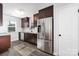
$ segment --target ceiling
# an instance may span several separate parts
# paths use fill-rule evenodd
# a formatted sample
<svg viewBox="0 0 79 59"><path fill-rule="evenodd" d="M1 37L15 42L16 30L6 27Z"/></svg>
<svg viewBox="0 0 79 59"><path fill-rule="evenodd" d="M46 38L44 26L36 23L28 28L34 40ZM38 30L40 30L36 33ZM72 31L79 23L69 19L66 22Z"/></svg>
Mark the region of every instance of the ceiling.
<svg viewBox="0 0 79 59"><path fill-rule="evenodd" d="M38 10L40 10L41 9L49 6L53 4L49 3L3 3L3 14L6 14L12 16L18 17L22 17L29 16L30 17L34 14L38 12ZM17 10L21 12L22 11L24 12L22 14L24 15L20 15L18 16L16 12L14 11ZM18 13L19 15L19 12Z"/></svg>

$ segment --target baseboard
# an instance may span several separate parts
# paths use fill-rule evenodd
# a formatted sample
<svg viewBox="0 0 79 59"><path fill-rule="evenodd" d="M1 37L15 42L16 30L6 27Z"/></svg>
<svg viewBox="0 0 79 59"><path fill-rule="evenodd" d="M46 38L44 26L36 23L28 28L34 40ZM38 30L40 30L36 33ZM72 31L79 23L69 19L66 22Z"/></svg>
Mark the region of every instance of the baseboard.
<svg viewBox="0 0 79 59"><path fill-rule="evenodd" d="M58 53L54 52L54 56L59 56Z"/></svg>
<svg viewBox="0 0 79 59"><path fill-rule="evenodd" d="M18 41L20 40L11 40L11 42Z"/></svg>

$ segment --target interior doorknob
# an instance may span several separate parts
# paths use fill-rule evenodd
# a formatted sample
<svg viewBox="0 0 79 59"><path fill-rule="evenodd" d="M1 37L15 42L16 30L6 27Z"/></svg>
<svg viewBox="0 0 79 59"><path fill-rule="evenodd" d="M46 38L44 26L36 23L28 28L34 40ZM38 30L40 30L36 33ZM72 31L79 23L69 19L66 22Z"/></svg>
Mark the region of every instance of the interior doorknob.
<svg viewBox="0 0 79 59"><path fill-rule="evenodd" d="M58 35L61 36L61 34Z"/></svg>

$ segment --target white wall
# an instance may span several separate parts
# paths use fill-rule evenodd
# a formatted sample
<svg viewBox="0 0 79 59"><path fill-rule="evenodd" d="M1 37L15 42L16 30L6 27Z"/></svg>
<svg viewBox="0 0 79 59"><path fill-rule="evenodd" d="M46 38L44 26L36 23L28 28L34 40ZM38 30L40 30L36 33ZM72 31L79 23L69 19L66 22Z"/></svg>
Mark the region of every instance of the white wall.
<svg viewBox="0 0 79 59"><path fill-rule="evenodd" d="M21 24L20 18L15 17L4 14L3 17L3 26L1 26L0 30L1 28L0 32L3 32L1 33L6 32L7 32L11 34L11 41L19 40L18 39L18 32L22 29L20 28ZM14 32L8 32L8 25L10 20L11 20L16 22L15 27L16 27L16 31Z"/></svg>
<svg viewBox="0 0 79 59"><path fill-rule="evenodd" d="M79 22L78 24L78 39L79 37ZM78 54L79 52L79 38L78 40ZM79 11L78 13L78 23L79 21ZM79 9L79 3L78 5L78 11Z"/></svg>
<svg viewBox="0 0 79 59"><path fill-rule="evenodd" d="M66 46L66 44L68 45L69 44L69 46L71 46L72 47L72 50L71 50L72 52L68 54L71 54L71 55L77 55L78 52L78 46L79 46L78 44L78 40L79 40L78 38L78 4L54 4L54 24L55 26L54 26L55 28L54 29L55 31L54 31L54 44L55 46L54 46L54 49L55 51L54 52L55 55L59 55L59 46L62 46L62 45L59 45L59 41L60 40L58 36L59 33L60 33L60 30L59 30L60 28L59 28L60 23L59 23L61 19L63 20L64 18L65 20L69 20L69 22L67 23L67 27L70 26L68 29L71 29L67 31L67 35L69 33L70 36L67 36L67 38L70 38L70 43L66 43L64 47ZM62 24L63 26L66 26L65 24ZM73 53L75 49L75 53ZM67 29L66 27L63 28ZM70 32L68 32L68 31L70 31ZM65 39L63 39L65 41ZM63 41L62 41L61 44ZM69 49L70 47L68 48ZM62 11L64 11L62 12ZM60 16L60 15L62 15ZM68 15L70 15L68 16ZM61 16L63 16L61 17ZM73 24L71 25L71 24ZM71 34L71 33L73 33ZM67 15L67 16L66 15ZM71 31L70 30L71 30ZM63 47L62 47L63 48ZM73 50L73 51L72 50ZM69 51L70 52L70 51ZM67 53L68 53L68 52Z"/></svg>
<svg viewBox="0 0 79 59"><path fill-rule="evenodd" d="M11 41L15 41L18 40L18 32L21 30L20 25L21 27L21 22L20 18L12 16L12 15L4 13L6 12L10 12L9 7L8 9L9 6L5 4L3 4L3 26L0 26L0 33L3 32L1 33L5 32L9 33L8 30L8 25L10 20L15 21L16 22L15 27L16 27L16 31L14 32L10 32L11 36ZM12 6L11 5L11 7L12 7ZM13 11L12 10L12 12L13 12Z"/></svg>

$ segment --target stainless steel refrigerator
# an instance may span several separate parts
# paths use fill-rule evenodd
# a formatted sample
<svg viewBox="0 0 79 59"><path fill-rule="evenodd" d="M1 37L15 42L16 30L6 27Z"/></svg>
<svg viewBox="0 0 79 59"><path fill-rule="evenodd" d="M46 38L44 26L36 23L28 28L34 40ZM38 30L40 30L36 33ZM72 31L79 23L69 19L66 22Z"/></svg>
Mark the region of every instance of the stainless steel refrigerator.
<svg viewBox="0 0 79 59"><path fill-rule="evenodd" d="M47 53L52 54L53 54L53 47L52 34L52 17L47 17L49 18L45 18L38 20L37 24L38 28L37 42L37 48Z"/></svg>

